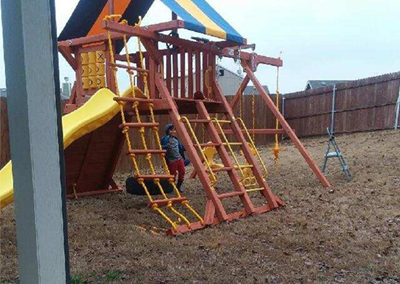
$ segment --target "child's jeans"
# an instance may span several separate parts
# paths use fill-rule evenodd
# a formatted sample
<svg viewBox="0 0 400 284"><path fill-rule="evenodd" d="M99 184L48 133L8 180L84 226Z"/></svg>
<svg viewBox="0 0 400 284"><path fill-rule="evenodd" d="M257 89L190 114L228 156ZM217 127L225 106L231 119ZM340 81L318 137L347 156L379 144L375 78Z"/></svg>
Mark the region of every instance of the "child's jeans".
<svg viewBox="0 0 400 284"><path fill-rule="evenodd" d="M184 161L181 157L181 159L173 162L168 162L168 167L171 175L174 175L175 179L178 172L178 181L179 181L183 182L185 174L185 168Z"/></svg>

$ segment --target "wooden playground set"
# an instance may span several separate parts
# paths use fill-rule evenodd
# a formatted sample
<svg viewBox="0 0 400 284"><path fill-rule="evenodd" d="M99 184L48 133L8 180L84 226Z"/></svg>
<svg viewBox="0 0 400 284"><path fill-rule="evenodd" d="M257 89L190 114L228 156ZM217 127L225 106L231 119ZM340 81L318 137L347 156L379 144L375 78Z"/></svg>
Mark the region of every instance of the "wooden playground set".
<svg viewBox="0 0 400 284"><path fill-rule="evenodd" d="M58 46L60 52L76 73L76 79L69 102L65 106L64 113L70 113L86 103L100 89L107 88L115 94L114 100L119 104L120 113L103 126L72 143L65 151L67 192L69 197L77 198L90 195L109 193L121 190L112 178L125 142L128 155L132 161L134 178L143 188L149 200L149 207L160 214L170 226L169 233L174 234L187 232L254 214L267 212L285 204L274 194L268 184L267 169L253 141L252 134L275 135L286 133L325 188L330 185L255 75L258 65L263 64L278 68L282 66L282 60L244 51L252 47L220 15L203 0L161 1L172 10L172 21L145 26L141 25L141 17L145 16L153 1L108 0L100 1L81 0L67 25L59 37ZM189 200L175 186L174 176L169 173L165 157L166 151L160 147L159 122L154 117L158 114L167 114L174 126L192 164L205 194L206 204L203 217L191 205ZM233 111L240 101L243 91L251 81L276 119L282 129L248 129L242 120L234 115ZM228 103L217 80L216 71L218 57L231 58L240 62L246 75L232 102ZM178 37L180 28L217 37L223 40L215 41L198 38L191 40ZM221 200L235 197L240 199L244 209L228 214ZM229 176L231 192L218 193L218 175L223 171ZM118 84L118 71L124 71L129 81L129 87L123 97ZM207 132L207 141L196 136L195 125L204 125ZM150 194L146 185L150 180L161 190L157 197ZM256 207L252 200L252 194L260 194L265 201L264 205ZM130 54L127 43L129 39L138 41L137 51ZM160 183L167 180L173 188L173 193L167 194ZM85 25L80 19L83 14L93 15L92 23ZM154 166L154 158L161 159L163 167L159 169ZM144 156L145 162L138 163L138 156ZM140 147L134 146L133 140L140 141ZM279 156L279 146L274 154ZM220 159L221 163L217 164L214 160Z"/></svg>

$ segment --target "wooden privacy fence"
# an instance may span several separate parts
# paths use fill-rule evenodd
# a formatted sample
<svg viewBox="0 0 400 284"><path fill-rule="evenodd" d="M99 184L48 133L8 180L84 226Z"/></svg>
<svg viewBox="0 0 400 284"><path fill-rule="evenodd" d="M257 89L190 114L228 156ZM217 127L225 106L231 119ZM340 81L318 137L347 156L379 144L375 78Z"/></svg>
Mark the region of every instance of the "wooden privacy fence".
<svg viewBox="0 0 400 284"><path fill-rule="evenodd" d="M336 87L335 133L347 133L388 129L393 129L396 115L396 103L399 95L400 77L400 72L339 84ZM284 106L285 104L285 117L289 124L295 129L298 136L302 137L324 135L326 134L326 128L330 125L332 102L333 86L289 94L285 95Z"/></svg>
<svg viewBox="0 0 400 284"><path fill-rule="evenodd" d="M336 133L346 133L390 129L394 128L396 102L399 96L400 72L336 85ZM284 104L285 118L295 131L299 137L326 135L326 129L330 124L332 100L332 87L304 91L285 95ZM254 99L250 94L242 98L242 117L248 128L253 128L253 108L255 120L255 128L262 129L270 129L275 127L275 118L267 108L262 98L257 94ZM4 166L10 159L8 124L6 98L0 98L0 128L1 132L0 147L0 167ZM131 170L131 163L124 154L127 148L124 148L117 169L123 172ZM160 122L160 135L164 136L164 126L170 122L168 115L157 115L156 119ZM273 140L273 135L256 135L256 145L263 145ZM203 136L203 130L199 124L196 131L199 138L207 141L207 131ZM153 139L149 138L149 147L155 147ZM239 103L234 111L236 116L239 117ZM232 100L234 96L227 96L228 101ZM270 96L275 101L275 95ZM141 141L134 141L135 144Z"/></svg>

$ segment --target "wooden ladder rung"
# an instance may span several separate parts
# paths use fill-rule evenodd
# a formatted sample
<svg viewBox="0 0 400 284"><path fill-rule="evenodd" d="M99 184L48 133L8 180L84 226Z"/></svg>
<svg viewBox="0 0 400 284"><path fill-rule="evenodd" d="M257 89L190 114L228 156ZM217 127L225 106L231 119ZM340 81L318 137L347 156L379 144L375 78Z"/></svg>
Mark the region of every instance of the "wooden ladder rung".
<svg viewBox="0 0 400 284"><path fill-rule="evenodd" d="M238 165L240 166L235 165L234 168L237 169L242 168L240 169L247 168L253 168L253 165L247 164L245 165Z"/></svg>
<svg viewBox="0 0 400 284"><path fill-rule="evenodd" d="M250 193L253 192L257 192L262 191L265 189L263 188L254 188L252 189L246 189L246 192Z"/></svg>
<svg viewBox="0 0 400 284"><path fill-rule="evenodd" d="M230 142L228 143L223 143L223 145L227 146L229 144L231 146L241 146L244 144L241 142Z"/></svg>
<svg viewBox="0 0 400 284"><path fill-rule="evenodd" d="M211 122L210 120L206 119L190 119L189 122L192 123L207 123Z"/></svg>
<svg viewBox="0 0 400 284"><path fill-rule="evenodd" d="M218 168L213 168L212 171L213 172L230 171L232 170L232 167L222 167ZM207 168L206 171L206 172L210 172Z"/></svg>
<svg viewBox="0 0 400 284"><path fill-rule="evenodd" d="M204 148L205 147L217 147L222 145L219 143L200 143L200 147ZM198 144L194 144L195 148L197 145Z"/></svg>
<svg viewBox="0 0 400 284"><path fill-rule="evenodd" d="M127 152L127 155L132 154L140 155L153 154L161 154L166 153L166 150L152 149L146 149L148 150L142 149L136 149Z"/></svg>
<svg viewBox="0 0 400 284"><path fill-rule="evenodd" d="M181 198L173 198L157 200L154 200L148 204L148 207L152 207L153 204L157 204L159 207L163 207L168 205L169 202L172 202L172 204L181 203L186 200L188 199L184 197L179 197Z"/></svg>
<svg viewBox="0 0 400 284"><path fill-rule="evenodd" d="M159 123L143 122L139 123L123 123L118 126L121 128L127 127L131 128L135 128L148 127L158 127L159 125Z"/></svg>
<svg viewBox="0 0 400 284"><path fill-rule="evenodd" d="M152 180L157 178L158 179L167 179L174 178L174 176L172 175L167 175L157 174L153 175L149 174L151 175L134 175L134 178L137 179L141 178L147 180Z"/></svg>
<svg viewBox="0 0 400 284"><path fill-rule="evenodd" d="M220 194L218 196L219 199L232 198L230 197L240 196L244 194L244 193L239 191L235 191L233 192L232 192Z"/></svg>
<svg viewBox="0 0 400 284"><path fill-rule="evenodd" d="M229 120L216 120L217 122L221 124L226 123L231 123L231 121Z"/></svg>

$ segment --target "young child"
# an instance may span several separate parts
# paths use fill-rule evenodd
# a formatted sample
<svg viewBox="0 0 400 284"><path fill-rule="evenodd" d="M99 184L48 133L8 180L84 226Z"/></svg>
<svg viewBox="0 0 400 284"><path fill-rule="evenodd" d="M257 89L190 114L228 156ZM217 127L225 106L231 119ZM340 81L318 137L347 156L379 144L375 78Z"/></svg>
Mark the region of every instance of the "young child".
<svg viewBox="0 0 400 284"><path fill-rule="evenodd" d="M187 165L188 161L185 161L184 153L185 149L184 147L176 136L176 132L172 124L168 124L165 128L165 136L161 140L162 148L167 151L166 154L166 159L167 163L170 173L176 177L178 172L178 180L176 185L179 191L182 192L181 187L184 180L185 172L185 165Z"/></svg>

